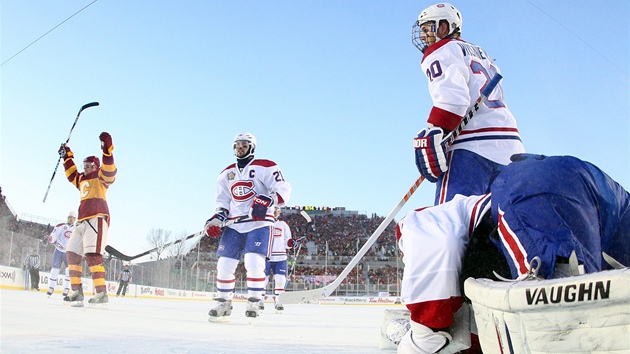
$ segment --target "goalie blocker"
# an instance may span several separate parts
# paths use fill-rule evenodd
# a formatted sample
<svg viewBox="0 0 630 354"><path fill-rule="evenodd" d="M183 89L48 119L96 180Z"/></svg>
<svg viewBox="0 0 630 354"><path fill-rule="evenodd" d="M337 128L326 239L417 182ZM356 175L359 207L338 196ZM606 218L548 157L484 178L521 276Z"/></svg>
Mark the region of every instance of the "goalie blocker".
<svg viewBox="0 0 630 354"><path fill-rule="evenodd" d="M472 303L480 343L484 353L586 353L601 352L630 353L630 268L625 268L551 280L537 280L517 282L496 282L491 280L468 278L465 282L465 293Z"/></svg>

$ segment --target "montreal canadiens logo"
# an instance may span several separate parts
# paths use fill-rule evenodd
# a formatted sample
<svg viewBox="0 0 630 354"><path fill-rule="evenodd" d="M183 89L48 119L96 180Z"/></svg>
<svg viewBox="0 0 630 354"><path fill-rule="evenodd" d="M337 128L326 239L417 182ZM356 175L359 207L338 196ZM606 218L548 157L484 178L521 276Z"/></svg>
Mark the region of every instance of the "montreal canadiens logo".
<svg viewBox="0 0 630 354"><path fill-rule="evenodd" d="M256 194L253 188L254 186L253 181L238 181L231 185L231 193L235 201L241 202L253 198Z"/></svg>

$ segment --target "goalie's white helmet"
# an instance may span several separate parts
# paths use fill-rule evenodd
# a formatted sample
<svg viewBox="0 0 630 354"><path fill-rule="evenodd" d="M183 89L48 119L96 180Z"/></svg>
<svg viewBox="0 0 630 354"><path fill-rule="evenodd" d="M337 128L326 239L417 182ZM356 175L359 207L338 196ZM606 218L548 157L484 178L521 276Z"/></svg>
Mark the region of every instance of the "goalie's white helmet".
<svg viewBox="0 0 630 354"><path fill-rule="evenodd" d="M423 10L420 14L412 29L412 42L420 51L424 52L430 44L420 39L420 35L422 34L421 27L424 24L428 22L433 22L434 25L433 32L437 32L437 28L442 20L447 22L449 27L448 32L449 36L456 32L461 32L463 21L461 14L454 6L448 3L438 3Z"/></svg>
<svg viewBox="0 0 630 354"><path fill-rule="evenodd" d="M254 155L256 147L256 139L254 135L248 132L238 133L234 138L233 145L234 155L240 159L247 158ZM246 152L243 156L239 156L237 152L237 142L244 143L242 142L247 142L249 146L248 150Z"/></svg>

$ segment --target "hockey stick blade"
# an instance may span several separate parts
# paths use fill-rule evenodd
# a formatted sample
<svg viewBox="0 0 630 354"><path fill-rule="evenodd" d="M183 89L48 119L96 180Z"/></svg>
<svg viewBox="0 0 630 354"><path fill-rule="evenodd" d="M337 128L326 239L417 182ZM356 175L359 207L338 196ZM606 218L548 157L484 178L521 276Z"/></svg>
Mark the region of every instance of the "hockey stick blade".
<svg viewBox="0 0 630 354"><path fill-rule="evenodd" d="M306 211L302 210L301 212L300 210L300 215L304 217L307 222L307 223L311 223L312 221L311 217L310 216Z"/></svg>
<svg viewBox="0 0 630 354"><path fill-rule="evenodd" d="M402 208L424 180L424 177L420 176L414 183L405 195L382 222L340 274L332 283L319 289L299 291L290 291L284 292L279 295L279 301L284 304L298 303L305 301L313 301L319 297L325 297L330 296L358 263L360 260L368 251L385 229L393 220L396 215ZM466 113L458 127L443 140L449 147L457 137L461 131L479 109L479 106L483 103L498 84L503 77L497 73L486 86L479 97Z"/></svg>
<svg viewBox="0 0 630 354"><path fill-rule="evenodd" d="M90 102L92 103L88 103L84 105L83 105L80 111L82 111L88 108L96 106L99 106L99 102Z"/></svg>

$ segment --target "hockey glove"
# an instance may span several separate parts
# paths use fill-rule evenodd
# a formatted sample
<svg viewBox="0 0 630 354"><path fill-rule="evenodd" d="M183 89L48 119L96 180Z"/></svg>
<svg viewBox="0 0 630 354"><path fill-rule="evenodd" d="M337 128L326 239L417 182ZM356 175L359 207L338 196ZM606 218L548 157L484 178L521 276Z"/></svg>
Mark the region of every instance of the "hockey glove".
<svg viewBox="0 0 630 354"><path fill-rule="evenodd" d="M99 139L101 142L101 146L103 153L107 155L111 155L114 147L113 148L112 139L110 135L110 134L106 132L102 132L99 137Z"/></svg>
<svg viewBox="0 0 630 354"><path fill-rule="evenodd" d="M300 237L299 239L295 239L291 238L287 241L287 248L295 248L299 246L301 242L306 238L304 237Z"/></svg>
<svg viewBox="0 0 630 354"><path fill-rule="evenodd" d="M446 147L442 144L443 136L443 130L438 127L432 127L430 128L426 128L420 131L414 140L415 156L416 166L423 177L431 182L436 182L438 178L442 173L446 172L448 168L446 158Z"/></svg>
<svg viewBox="0 0 630 354"><path fill-rule="evenodd" d="M265 220L268 208L274 204L273 200L270 196L260 194L255 197L253 201L251 209L249 215L254 221L260 221Z"/></svg>
<svg viewBox="0 0 630 354"><path fill-rule="evenodd" d="M73 158L74 156L73 152L71 150L67 144L63 143L62 143L58 151L59 154L61 158L65 161L65 160Z"/></svg>
<svg viewBox="0 0 630 354"><path fill-rule="evenodd" d="M223 225L227 217L227 212L222 210L218 212L209 219L207 221L204 228L207 236L213 238L221 235L223 230Z"/></svg>

